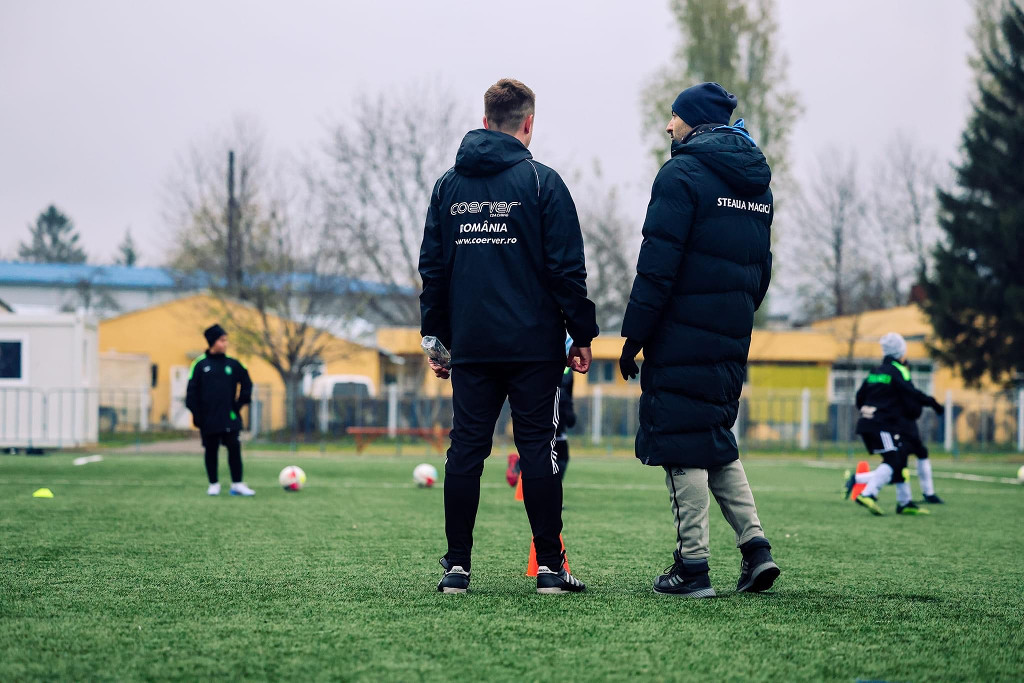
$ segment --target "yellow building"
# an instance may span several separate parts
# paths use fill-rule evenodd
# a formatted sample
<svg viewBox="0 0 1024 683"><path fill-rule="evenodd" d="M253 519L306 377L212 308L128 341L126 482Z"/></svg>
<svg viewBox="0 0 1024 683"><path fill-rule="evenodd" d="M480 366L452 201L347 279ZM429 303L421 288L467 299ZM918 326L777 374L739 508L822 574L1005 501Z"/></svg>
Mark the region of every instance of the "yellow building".
<svg viewBox="0 0 1024 683"><path fill-rule="evenodd" d="M99 347L101 354L145 354L152 365L150 387L150 424L181 428L191 427L191 419L183 405L189 366L207 348L202 331L217 320L227 329L231 345L228 352L246 364L255 387L254 401L261 402L263 429L278 429L285 425L285 389L279 374L268 362L245 352L244 341L238 334L233 335L229 319L255 314L253 309L238 303L224 305L211 296L197 295L179 299L150 308L136 311L102 321L99 327ZM381 355L378 350L329 335L324 351L320 369L323 374L363 378L374 395L380 392L383 380ZM271 315L271 329L282 326L286 322Z"/></svg>
<svg viewBox="0 0 1024 683"><path fill-rule="evenodd" d="M781 423L798 421L801 409L801 396L806 388L811 392L811 421L816 424L827 423L832 405L849 403L869 369L881 361L879 338L890 331L902 334L908 341L908 363L915 386L945 402L947 394L955 405L956 431L963 436L987 433L984 438L1004 438L1015 423L1013 403L998 394L999 388L989 383L978 389L967 388L958 373L937 363L929 355L926 343L932 340L932 329L925 314L915 304L819 321L806 328L783 330L753 330L744 393L749 411L747 419L754 423ZM639 396L639 380L623 381L617 369L623 340L619 336L603 335L592 341L593 365L587 376L576 376L574 395L588 397L598 386L604 396L619 397ZM437 381L429 372L419 346L421 337L415 328L382 328L377 335L377 346L404 358L405 387L419 387L425 395L450 394L450 383Z"/></svg>
<svg viewBox="0 0 1024 683"><path fill-rule="evenodd" d="M887 331L898 331L908 338L908 353L912 365L930 363L920 329L921 315L915 306L863 314L867 324L861 327L852 349L849 342L848 322L844 317L822 322L808 329L784 330L754 330L750 344L747 390L800 391L805 388L821 394L832 393L830 381L835 365L851 358L860 363L878 363L880 356L877 340ZM618 361L623 341L619 336L603 335L593 339L592 350L594 360L591 371L585 376L577 376L575 393L585 397L597 386L607 396L634 396L640 393L639 380L624 381L618 371ZM390 327L377 330L377 343L379 347L405 359L405 387L419 386L431 395L437 386L427 371L418 330L410 327Z"/></svg>

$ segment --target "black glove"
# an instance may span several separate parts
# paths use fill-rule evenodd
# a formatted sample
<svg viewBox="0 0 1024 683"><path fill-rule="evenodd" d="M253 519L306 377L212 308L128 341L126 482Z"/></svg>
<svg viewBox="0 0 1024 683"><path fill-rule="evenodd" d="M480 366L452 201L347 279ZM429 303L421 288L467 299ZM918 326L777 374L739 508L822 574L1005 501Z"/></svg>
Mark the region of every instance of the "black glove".
<svg viewBox="0 0 1024 683"><path fill-rule="evenodd" d="M623 379L628 380L636 377L639 372L639 368L635 360L635 356L639 353L642 348L642 343L627 338L623 346L622 353L619 360L619 368Z"/></svg>
<svg viewBox="0 0 1024 683"><path fill-rule="evenodd" d="M931 406L935 413L939 416L944 415L945 409L943 405L933 398Z"/></svg>

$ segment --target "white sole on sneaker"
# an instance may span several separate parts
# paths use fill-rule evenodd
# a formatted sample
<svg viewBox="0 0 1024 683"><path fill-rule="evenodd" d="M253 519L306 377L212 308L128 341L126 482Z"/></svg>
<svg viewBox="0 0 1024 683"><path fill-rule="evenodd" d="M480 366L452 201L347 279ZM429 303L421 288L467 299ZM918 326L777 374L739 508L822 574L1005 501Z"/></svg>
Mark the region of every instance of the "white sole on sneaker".
<svg viewBox="0 0 1024 683"><path fill-rule="evenodd" d="M716 591L712 588L703 589L689 593L683 594L658 591L657 588L653 590L654 594L675 597L692 599L697 598L710 598L717 597Z"/></svg>
<svg viewBox="0 0 1024 683"><path fill-rule="evenodd" d="M445 587L440 591L444 594L462 594L467 593L468 589L456 588L449 587Z"/></svg>

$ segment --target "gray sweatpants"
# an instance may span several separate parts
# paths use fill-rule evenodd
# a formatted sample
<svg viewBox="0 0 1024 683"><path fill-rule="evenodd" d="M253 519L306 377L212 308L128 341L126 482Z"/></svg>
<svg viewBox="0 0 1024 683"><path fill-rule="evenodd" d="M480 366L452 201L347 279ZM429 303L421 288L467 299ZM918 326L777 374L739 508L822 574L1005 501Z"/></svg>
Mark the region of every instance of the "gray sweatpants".
<svg viewBox="0 0 1024 683"><path fill-rule="evenodd" d="M754 499L742 464L737 460L726 465L712 469L673 467L666 467L666 483L669 489L677 532L677 548L681 557L688 560L700 560L709 558L709 491L713 493L726 519L735 531L737 547L754 538L764 536L757 514Z"/></svg>

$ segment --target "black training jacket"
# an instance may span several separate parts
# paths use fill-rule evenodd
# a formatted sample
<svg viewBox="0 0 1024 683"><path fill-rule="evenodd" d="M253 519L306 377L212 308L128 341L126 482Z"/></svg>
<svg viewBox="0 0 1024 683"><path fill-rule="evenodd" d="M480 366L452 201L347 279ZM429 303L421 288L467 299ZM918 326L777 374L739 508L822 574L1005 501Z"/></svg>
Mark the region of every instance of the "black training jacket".
<svg viewBox="0 0 1024 683"><path fill-rule="evenodd" d="M204 353L193 361L190 370L185 405L192 412L194 425L205 433L217 433L242 430L242 423L239 413L241 408L251 402L252 384L246 366L232 356Z"/></svg>
<svg viewBox="0 0 1024 683"><path fill-rule="evenodd" d="M880 365L874 368L863 382L856 395L856 407L862 412L855 429L857 434L870 434L885 431L899 433L920 416L923 406L938 407L936 399L917 389L911 381L909 370L894 357L886 356Z"/></svg>
<svg viewBox="0 0 1024 683"><path fill-rule="evenodd" d="M771 274L770 228L773 217L770 168L762 152L741 129L700 125L681 142L672 143L672 158L664 164L655 179L645 221L637 271L622 325L622 335L642 344L644 353L636 455L644 464L710 468L738 459L738 446L730 430L736 419L755 312L765 297Z"/></svg>
<svg viewBox="0 0 1024 683"><path fill-rule="evenodd" d="M421 296L421 335L437 336L451 352L454 365L477 362L565 361L564 337L567 330L578 345L587 346L598 333L594 304L587 298L585 262L582 235L574 203L565 184L555 171L533 160L527 148L515 137L489 130L473 130L464 137L453 167L438 179L432 191L419 260L423 289Z"/></svg>

